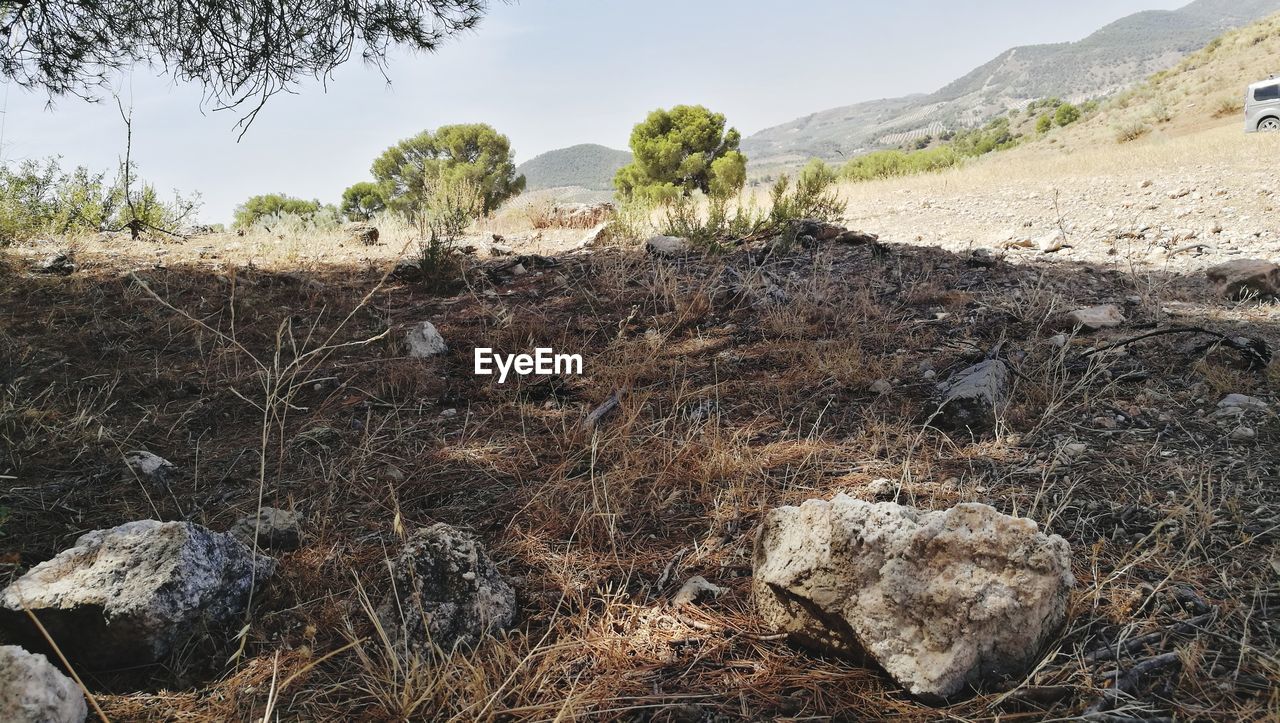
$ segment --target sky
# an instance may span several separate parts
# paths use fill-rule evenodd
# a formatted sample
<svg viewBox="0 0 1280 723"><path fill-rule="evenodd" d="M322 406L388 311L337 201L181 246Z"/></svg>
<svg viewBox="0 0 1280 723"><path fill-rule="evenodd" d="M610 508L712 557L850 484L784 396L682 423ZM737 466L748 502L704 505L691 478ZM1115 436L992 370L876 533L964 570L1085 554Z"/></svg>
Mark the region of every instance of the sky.
<svg viewBox="0 0 1280 723"><path fill-rule="evenodd" d="M494 3L480 27L431 54L396 53L389 62L389 83L378 70L353 59L324 83L308 79L293 94L274 97L241 140L233 113L202 106L200 87L175 83L158 68L138 67L114 79L114 88L133 109L133 157L143 177L160 188L202 193L201 222L229 222L235 206L253 194L277 192L336 203L346 185L369 178L369 165L380 152L400 139L449 123L486 122L510 137L518 162L552 149L587 142L625 149L631 127L653 109L683 103L703 104L725 115L744 135L828 108L879 98L934 91L1015 45L1079 40L1111 21L1140 10L1178 8L1188 0L985 0L979 4L940 0L817 0L784 2L756 0L525 0ZM65 165L114 170L125 150L125 129L113 100L90 104L75 98L56 99L5 85L0 157L5 162L60 154Z"/></svg>

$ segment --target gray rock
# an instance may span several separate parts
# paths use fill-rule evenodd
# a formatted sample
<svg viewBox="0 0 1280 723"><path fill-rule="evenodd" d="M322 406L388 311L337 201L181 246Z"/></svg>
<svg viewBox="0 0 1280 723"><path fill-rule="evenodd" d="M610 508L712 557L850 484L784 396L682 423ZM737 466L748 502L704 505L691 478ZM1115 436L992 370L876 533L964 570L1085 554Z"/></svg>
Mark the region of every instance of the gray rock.
<svg viewBox="0 0 1280 723"><path fill-rule="evenodd" d="M405 340L409 350L409 356L415 358L428 358L446 353L448 349L446 342L434 325L429 321L424 321L410 329Z"/></svg>
<svg viewBox="0 0 1280 723"><path fill-rule="evenodd" d="M0 721L7 723L81 723L87 715L87 703L78 685L40 654L31 653L17 646L0 646Z"/></svg>
<svg viewBox="0 0 1280 723"><path fill-rule="evenodd" d="M506 257L514 255L514 250L509 246L495 242L490 247L490 255L494 257Z"/></svg>
<svg viewBox="0 0 1280 723"><path fill-rule="evenodd" d="M679 257L689 254L692 248L689 240L685 238L659 235L649 238L645 245L647 252L652 255L662 257Z"/></svg>
<svg viewBox="0 0 1280 723"><path fill-rule="evenodd" d="M343 230L347 235L350 242L368 246L375 245L379 242L379 230L374 226L368 223L362 222L354 222L344 225Z"/></svg>
<svg viewBox="0 0 1280 723"><path fill-rule="evenodd" d="M1271 297L1280 296L1280 265L1259 259L1237 259L1212 267L1205 272L1207 276L1215 285L1219 294L1230 299L1238 299L1254 296Z"/></svg>
<svg viewBox="0 0 1280 723"><path fill-rule="evenodd" d="M76 264L66 254L58 254L47 258L36 267L36 272L45 274L66 276L75 272L77 268Z"/></svg>
<svg viewBox="0 0 1280 723"><path fill-rule="evenodd" d="M18 640L42 647L42 640L23 611L24 606L34 612L67 656L92 668L136 665L157 662L201 629L226 630L245 611L252 588L274 573L274 560L255 555L232 535L214 532L193 523L144 520L81 535L73 547L36 566L0 593L0 629Z"/></svg>
<svg viewBox="0 0 1280 723"><path fill-rule="evenodd" d="M976 436L990 431L995 427L997 407L1005 400L1009 383L1009 371L1007 365L999 359L990 359L960 371L947 381L939 385L940 401L938 409L933 418L933 424L944 430L955 432L967 432Z"/></svg>
<svg viewBox="0 0 1280 723"><path fill-rule="evenodd" d="M1233 441L1244 442L1251 441L1256 438L1256 431L1251 427L1242 425L1233 430L1230 437Z"/></svg>
<svg viewBox="0 0 1280 723"><path fill-rule="evenodd" d="M870 391L879 395L883 395L888 393L893 390L893 385L888 380L878 379L869 386Z"/></svg>
<svg viewBox="0 0 1280 723"><path fill-rule="evenodd" d="M1218 403L1215 416L1239 416L1247 412L1265 412L1269 410L1269 405L1263 400L1243 394L1229 394Z"/></svg>
<svg viewBox="0 0 1280 723"><path fill-rule="evenodd" d="M459 646L470 646L492 632L510 627L516 616L515 590L489 558L484 546L468 534L442 522L416 532L407 540L392 568L393 594L379 607L378 614L390 638L403 653L418 652L433 644L447 651Z"/></svg>
<svg viewBox="0 0 1280 723"><path fill-rule="evenodd" d="M753 599L765 623L803 645L824 653L854 656L869 655L911 693L931 699L948 697L1007 675L1022 675L1037 658L1043 645L1063 623L1072 577L1068 544L1060 537L1042 534L1033 520L1006 516L986 505L966 503L946 511L926 512L888 502L870 503L839 495L830 501L810 500L798 507L780 507L766 514L754 550Z"/></svg>
<svg viewBox="0 0 1280 723"><path fill-rule="evenodd" d="M176 466L167 460L152 453L140 450L128 452L125 457L126 465L141 479L161 487L166 486L177 478L179 472Z"/></svg>
<svg viewBox="0 0 1280 723"><path fill-rule="evenodd" d="M1078 310L1067 313L1063 318L1063 326L1072 330L1081 330L1087 332L1094 332L1120 326L1126 321L1121 309L1112 303Z"/></svg>
<svg viewBox="0 0 1280 723"><path fill-rule="evenodd" d="M248 547L253 548L255 534L259 548L287 551L297 550L301 542L301 517L295 512L268 507L264 507L255 515L251 515L238 520L228 531Z"/></svg>
<svg viewBox="0 0 1280 723"><path fill-rule="evenodd" d="M682 607L718 597L729 590L715 585L700 576L694 576L684 583L674 596L671 603L676 607Z"/></svg>

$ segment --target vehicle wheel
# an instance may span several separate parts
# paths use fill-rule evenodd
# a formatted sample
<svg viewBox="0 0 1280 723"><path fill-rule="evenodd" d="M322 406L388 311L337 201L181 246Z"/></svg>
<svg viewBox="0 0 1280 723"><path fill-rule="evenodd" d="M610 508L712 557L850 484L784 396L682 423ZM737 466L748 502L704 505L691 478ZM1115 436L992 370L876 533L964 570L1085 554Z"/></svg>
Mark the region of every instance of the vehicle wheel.
<svg viewBox="0 0 1280 723"><path fill-rule="evenodd" d="M1280 119L1274 118L1266 118L1259 123L1258 127L1259 131L1268 132L1273 132L1280 131Z"/></svg>

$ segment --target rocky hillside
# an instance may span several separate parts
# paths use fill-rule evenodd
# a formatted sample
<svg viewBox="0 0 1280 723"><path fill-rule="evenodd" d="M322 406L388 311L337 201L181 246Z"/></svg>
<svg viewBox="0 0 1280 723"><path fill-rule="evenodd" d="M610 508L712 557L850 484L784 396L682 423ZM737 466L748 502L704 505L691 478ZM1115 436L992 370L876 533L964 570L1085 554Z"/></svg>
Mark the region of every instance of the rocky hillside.
<svg viewBox="0 0 1280 723"><path fill-rule="evenodd" d="M567 187L579 187L594 191L613 191L613 177L619 169L631 162L631 153L594 144L582 144L547 152L528 160L518 167L518 173L525 176L528 190L536 190Z"/></svg>
<svg viewBox="0 0 1280 723"><path fill-rule="evenodd" d="M819 112L747 137L742 147L752 161L754 176L799 163L813 156L835 161L859 152L901 142L905 138L974 124L1035 99L1054 96L1078 100L1109 95L1174 64L1225 31L1280 11L1280 0L1198 0L1176 11L1144 11L1116 21L1079 42L1019 47L1010 50L934 93L865 102Z"/></svg>

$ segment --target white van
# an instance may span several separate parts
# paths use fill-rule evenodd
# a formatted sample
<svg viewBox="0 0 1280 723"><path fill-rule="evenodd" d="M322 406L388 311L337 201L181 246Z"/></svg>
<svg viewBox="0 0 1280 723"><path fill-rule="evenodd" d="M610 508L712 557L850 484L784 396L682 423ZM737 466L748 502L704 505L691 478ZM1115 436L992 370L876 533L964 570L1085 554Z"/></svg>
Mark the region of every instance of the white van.
<svg viewBox="0 0 1280 723"><path fill-rule="evenodd" d="M1274 78L1256 83L1249 86L1245 104L1246 132L1250 133L1259 131L1268 132L1280 131L1280 78Z"/></svg>

